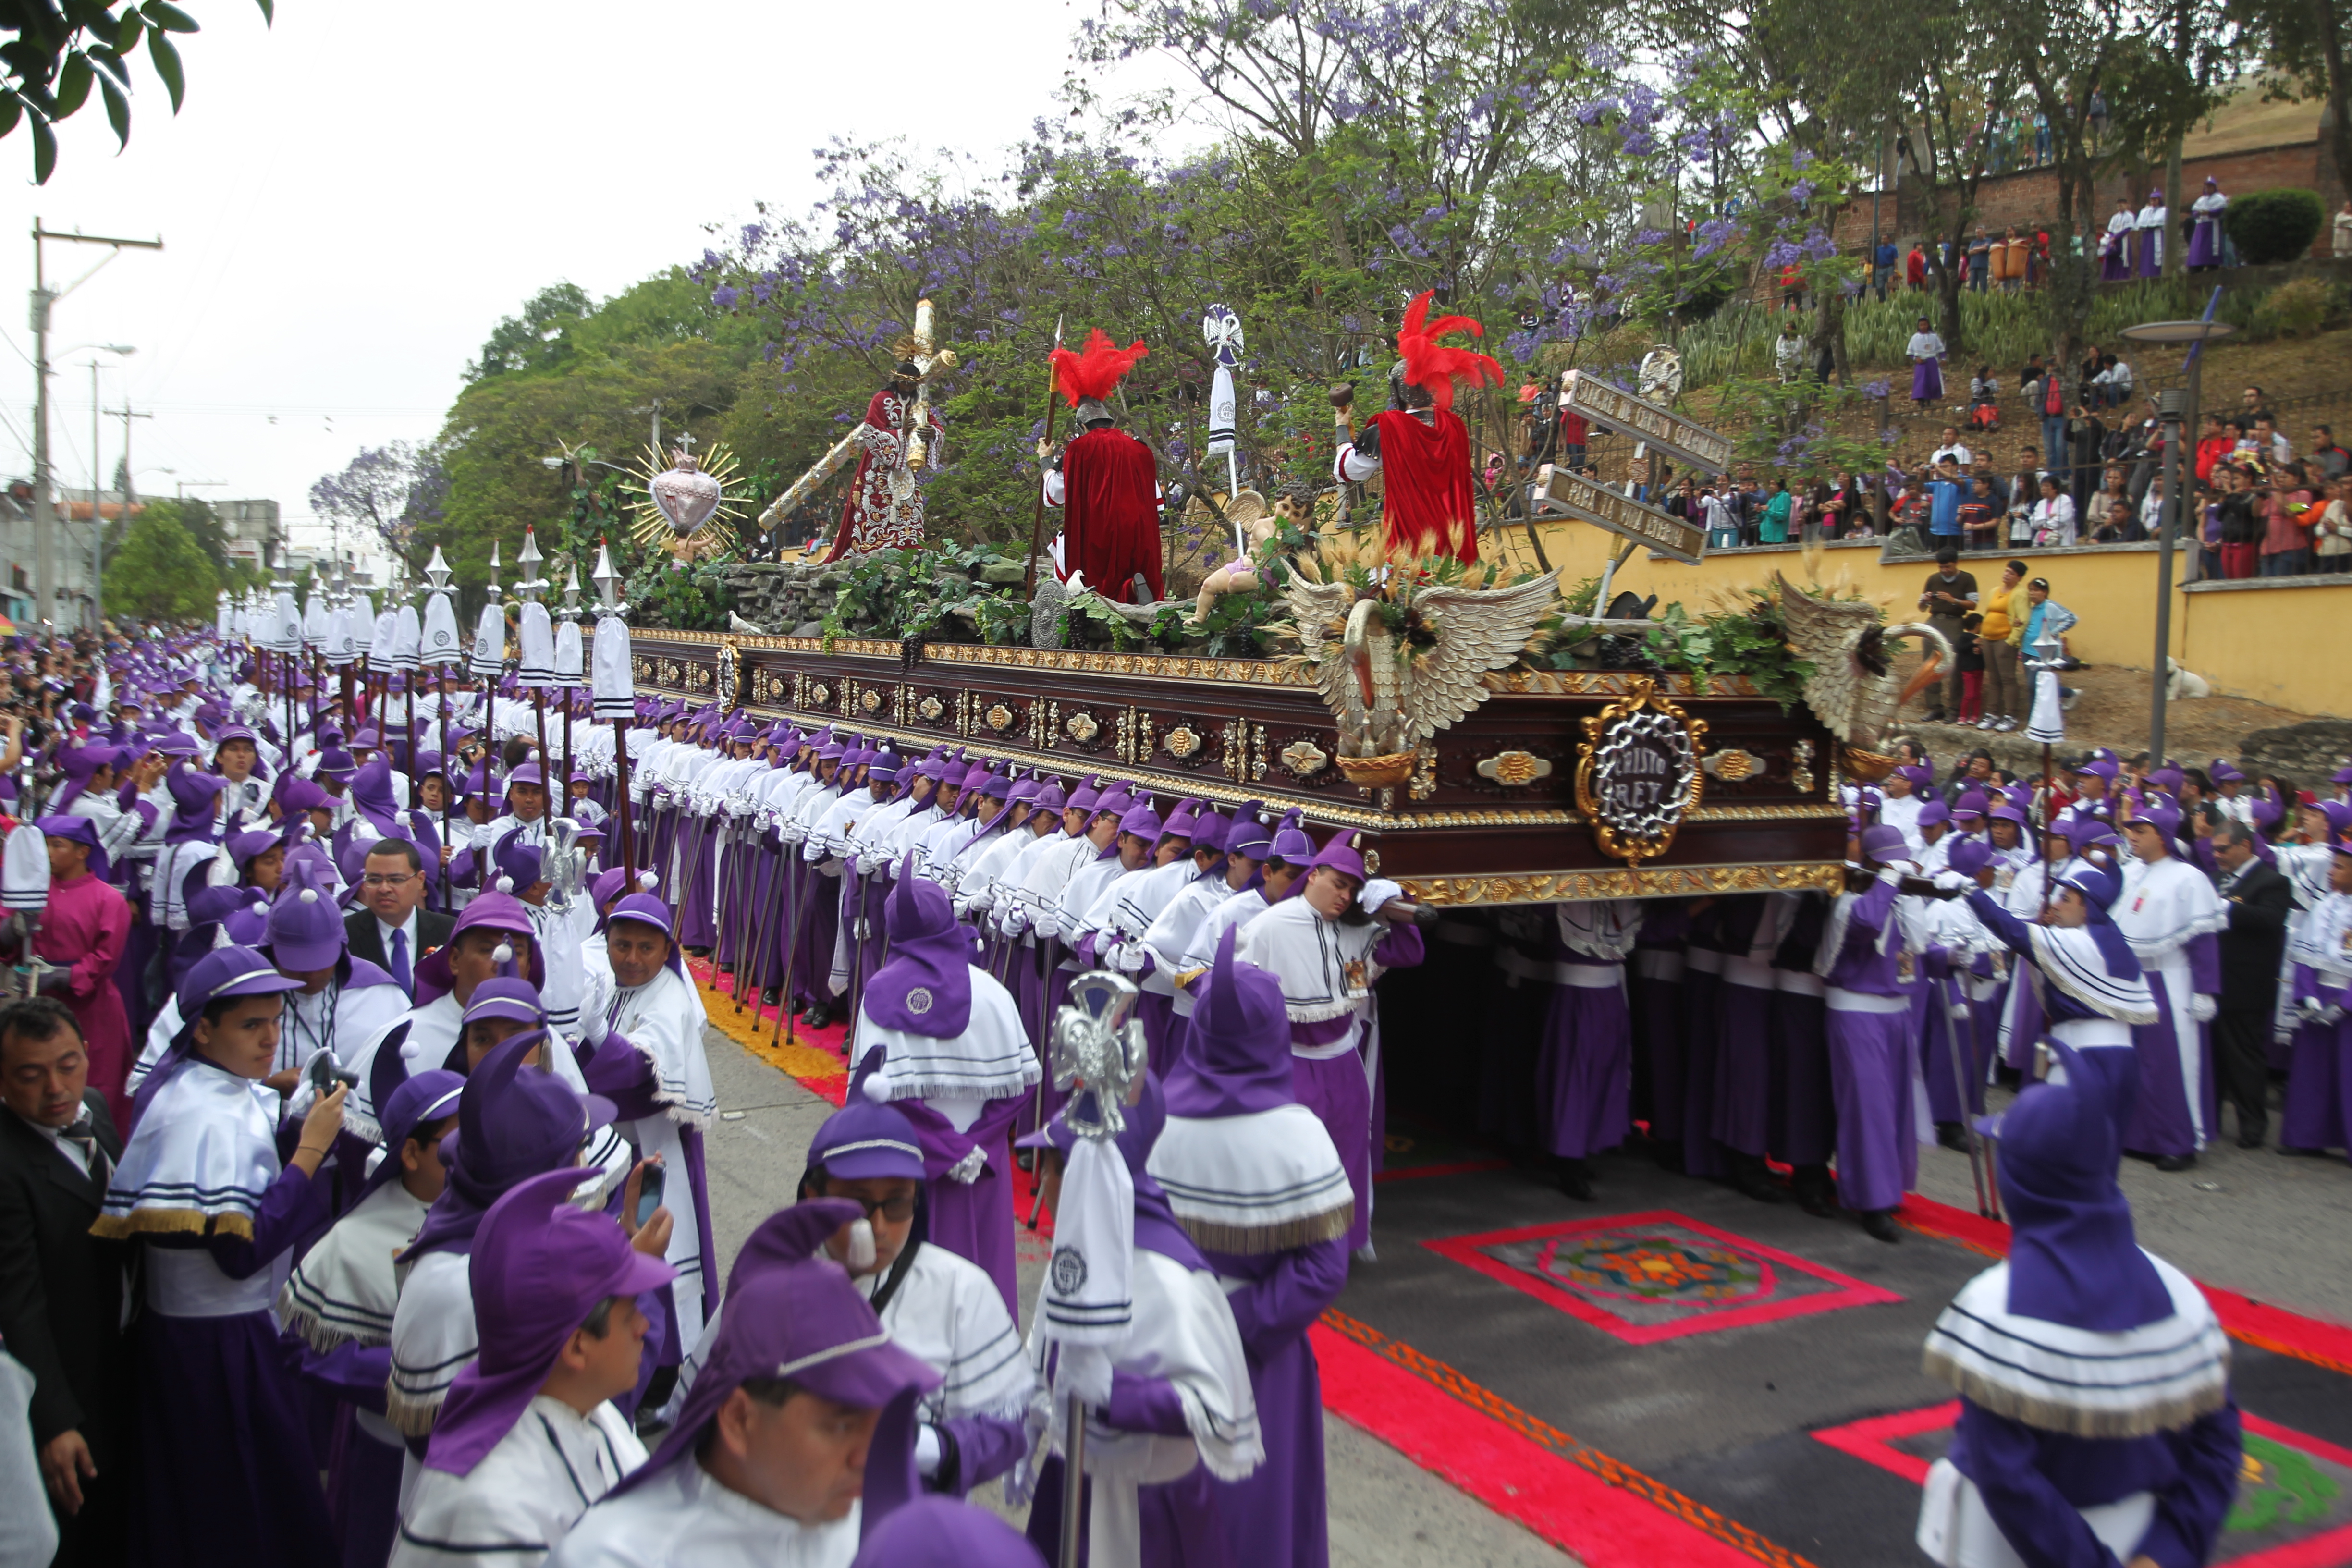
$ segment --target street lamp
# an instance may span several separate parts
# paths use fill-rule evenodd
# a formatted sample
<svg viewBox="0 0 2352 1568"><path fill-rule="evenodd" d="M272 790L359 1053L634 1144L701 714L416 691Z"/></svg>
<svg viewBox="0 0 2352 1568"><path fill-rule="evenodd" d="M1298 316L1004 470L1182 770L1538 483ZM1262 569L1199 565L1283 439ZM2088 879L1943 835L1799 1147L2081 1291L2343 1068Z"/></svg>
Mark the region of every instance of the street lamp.
<svg viewBox="0 0 2352 1568"><path fill-rule="evenodd" d="M2181 457L2184 443L2198 423L2202 344L2235 331L2231 324L2211 320L2222 290L2214 289L2202 320L2149 322L2122 329L2123 335L2137 342L2191 344L2185 361L2187 386L2160 394L2158 413L2166 432L2164 464L2165 500L2160 515L2158 591L2148 752L2155 766L2164 765L2169 662L2170 603L2174 548L2188 514L2187 479L2194 479L2193 463L2184 476Z"/></svg>

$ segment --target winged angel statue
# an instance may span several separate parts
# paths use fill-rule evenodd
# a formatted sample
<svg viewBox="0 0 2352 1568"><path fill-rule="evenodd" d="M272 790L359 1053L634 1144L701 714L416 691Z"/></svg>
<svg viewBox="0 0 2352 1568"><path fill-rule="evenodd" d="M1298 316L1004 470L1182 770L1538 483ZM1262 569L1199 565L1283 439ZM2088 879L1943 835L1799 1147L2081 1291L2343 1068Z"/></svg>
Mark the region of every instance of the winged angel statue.
<svg viewBox="0 0 2352 1568"><path fill-rule="evenodd" d="M1304 658L1312 666L1323 700L1339 722L1340 770L1358 784L1391 785L1409 777L1421 742L1475 710L1488 695L1480 676L1512 663L1557 600L1556 578L1550 573L1508 587L1475 589L1437 584L1366 594L1339 575L1322 582L1295 572L1286 591ZM1393 581L1412 576L1409 566L1386 574Z"/></svg>
<svg viewBox="0 0 2352 1568"><path fill-rule="evenodd" d="M1783 623L1791 649L1815 667L1803 689L1807 704L1844 745L1846 773L1864 781L1882 777L1896 764L1878 750L1902 703L1938 678L1954 653L1942 633L1921 622L1883 626L1878 607L1865 601L1832 600L1809 595L1775 574ZM1921 640L1927 658L1906 684L1894 667L1894 643L1914 635Z"/></svg>

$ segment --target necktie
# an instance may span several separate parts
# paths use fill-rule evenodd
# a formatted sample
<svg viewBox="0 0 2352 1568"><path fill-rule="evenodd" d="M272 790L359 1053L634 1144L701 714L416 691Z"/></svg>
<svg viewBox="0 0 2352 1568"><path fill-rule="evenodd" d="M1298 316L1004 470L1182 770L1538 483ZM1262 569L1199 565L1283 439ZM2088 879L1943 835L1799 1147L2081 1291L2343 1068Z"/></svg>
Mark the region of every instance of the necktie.
<svg viewBox="0 0 2352 1568"><path fill-rule="evenodd" d="M82 1151L86 1161L88 1173L94 1185L103 1191L110 1181L111 1167L107 1156L96 1142L94 1123L86 1111L83 1116L60 1132L60 1139L72 1142Z"/></svg>
<svg viewBox="0 0 2352 1568"><path fill-rule="evenodd" d="M391 974L404 993L413 998L414 991L413 979L405 931L404 927L394 930L391 940L390 961Z"/></svg>

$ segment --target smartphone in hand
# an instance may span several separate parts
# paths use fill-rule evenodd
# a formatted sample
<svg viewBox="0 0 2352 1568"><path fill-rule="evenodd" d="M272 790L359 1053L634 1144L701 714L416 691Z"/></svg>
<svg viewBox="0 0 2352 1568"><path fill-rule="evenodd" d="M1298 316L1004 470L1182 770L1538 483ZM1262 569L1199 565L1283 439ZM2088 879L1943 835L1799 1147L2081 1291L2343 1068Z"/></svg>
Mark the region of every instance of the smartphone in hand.
<svg viewBox="0 0 2352 1568"><path fill-rule="evenodd" d="M665 1188L665 1167L658 1163L649 1163L643 1172L637 1205L634 1216L634 1225L640 1228L648 1223L655 1211L661 1207Z"/></svg>

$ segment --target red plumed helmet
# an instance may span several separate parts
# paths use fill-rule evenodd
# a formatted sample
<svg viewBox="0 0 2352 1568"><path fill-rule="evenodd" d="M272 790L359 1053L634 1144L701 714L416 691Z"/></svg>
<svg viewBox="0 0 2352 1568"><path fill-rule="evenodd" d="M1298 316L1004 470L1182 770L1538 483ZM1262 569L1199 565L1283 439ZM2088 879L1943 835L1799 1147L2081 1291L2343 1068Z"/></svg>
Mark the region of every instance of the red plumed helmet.
<svg viewBox="0 0 2352 1568"><path fill-rule="evenodd" d="M1408 307L1396 342L1403 365L1402 381L1429 390L1435 408L1451 410L1456 378L1466 378L1472 385L1504 384L1503 369L1494 358L1471 351L1441 345L1435 340L1454 331L1465 331L1475 337L1483 335L1482 324L1467 317L1449 314L1430 321L1426 317L1434 294L1433 289L1416 295Z"/></svg>
<svg viewBox="0 0 2352 1568"><path fill-rule="evenodd" d="M1056 347L1049 357L1059 390L1074 408L1083 400L1104 401L1136 362L1147 356L1149 350L1140 339L1125 350L1120 349L1098 328L1092 330L1081 351L1076 353Z"/></svg>

